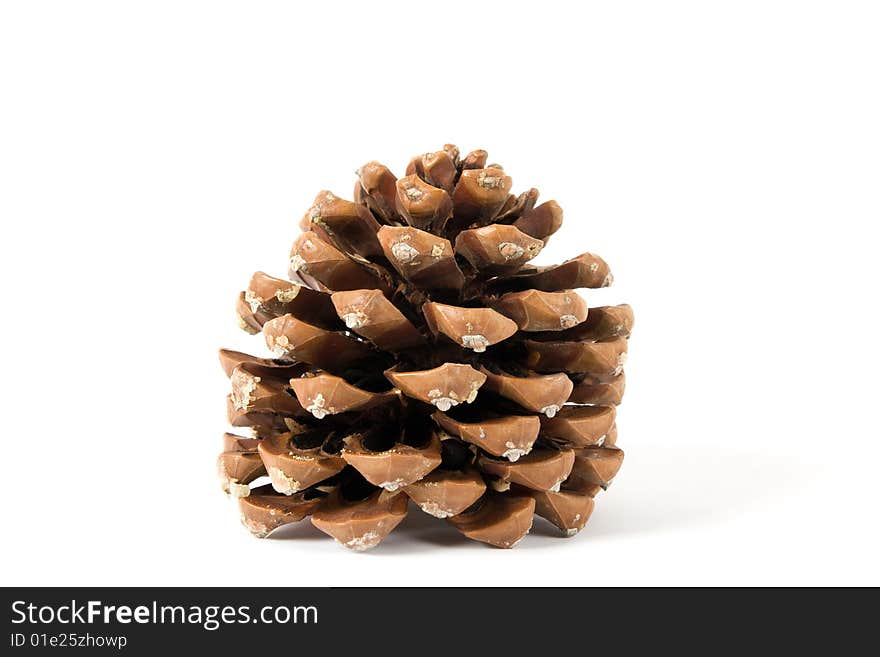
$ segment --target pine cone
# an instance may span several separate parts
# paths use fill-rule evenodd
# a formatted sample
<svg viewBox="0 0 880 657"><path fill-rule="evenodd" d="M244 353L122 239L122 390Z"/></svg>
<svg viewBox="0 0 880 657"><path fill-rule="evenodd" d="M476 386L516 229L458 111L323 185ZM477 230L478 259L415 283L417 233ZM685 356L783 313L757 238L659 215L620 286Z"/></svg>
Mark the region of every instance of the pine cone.
<svg viewBox="0 0 880 657"><path fill-rule="evenodd" d="M530 529L535 512L570 536L582 529L593 511L595 494L608 486L621 465L623 453L616 445L615 413L624 391L623 363L634 318L629 305L589 308L574 289L606 287L613 281L607 263L589 252L552 267L528 265L562 224L562 209L552 200L537 206L538 190L510 195L511 178L480 149L461 157L456 146L449 146L413 159L399 180L384 166L372 161L359 170L352 203L323 190L300 222L301 231L290 252L289 281L257 272L236 304L241 327L251 333L262 332L274 359L221 350L221 363L233 386L227 409L230 423L244 435L226 434L218 469L224 490L238 498L243 522L257 537L309 515L314 525L351 549L373 548L405 518L410 498L426 513L443 518L467 537L499 547L513 547ZM271 484L256 486L266 474Z"/></svg>

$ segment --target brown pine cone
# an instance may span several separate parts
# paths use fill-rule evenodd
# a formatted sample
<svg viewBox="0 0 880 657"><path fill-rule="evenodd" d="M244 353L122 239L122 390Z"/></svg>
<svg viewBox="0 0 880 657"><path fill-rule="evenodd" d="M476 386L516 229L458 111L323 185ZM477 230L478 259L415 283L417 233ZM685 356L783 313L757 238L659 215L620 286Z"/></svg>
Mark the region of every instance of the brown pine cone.
<svg viewBox="0 0 880 657"><path fill-rule="evenodd" d="M415 157L399 180L383 165L372 161L360 168L352 202L323 190L303 218L289 258L289 282L257 272L237 302L240 326L250 333L262 332L273 359L221 350L221 363L233 386L227 402L229 422L240 435L227 432L218 464L223 489L239 499L242 521L258 537L310 515L313 524L347 547L358 550L374 547L404 519L410 498L426 513L444 519L469 538L507 549L528 534L536 512L570 537L584 527L593 509L595 494L609 485L624 458L616 443L615 412L624 391L623 365L634 317L628 305L591 308L574 289L606 287L613 280L607 263L589 252L552 267L528 265L562 224L562 210L554 200L537 205L538 190L510 195L511 179L499 165L486 166L487 152L478 150L461 157L456 146L446 145L443 150ZM255 485L267 475L271 485Z"/></svg>

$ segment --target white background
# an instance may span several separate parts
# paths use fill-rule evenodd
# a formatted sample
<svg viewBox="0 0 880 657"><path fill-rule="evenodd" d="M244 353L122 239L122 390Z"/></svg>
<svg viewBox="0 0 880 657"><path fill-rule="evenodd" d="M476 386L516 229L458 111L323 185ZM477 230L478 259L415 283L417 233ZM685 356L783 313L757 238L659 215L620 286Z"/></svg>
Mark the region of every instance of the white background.
<svg viewBox="0 0 880 657"><path fill-rule="evenodd" d="M877 223L880 218L880 24L876 2L483 3L444 3L6 2L0 8L0 218L2 222L2 537L0 583L8 585L426 585L879 584ZM357 165L378 158L400 174L410 156L452 141L466 150L483 147L512 174L516 191L535 185L566 210L566 226L538 260L548 264L590 249L607 258L617 278L613 289L586 293L592 305L629 301L637 318L628 367L629 390L618 421L627 461L582 535L559 540L542 521L516 550L504 551L459 539L455 530L414 510L395 534L370 553L348 553L305 522L274 540L251 539L217 486L214 463L224 425L226 381L215 359L219 345L263 351L262 341L239 332L230 305L255 269L283 275L297 221L321 188L349 195Z"/></svg>

